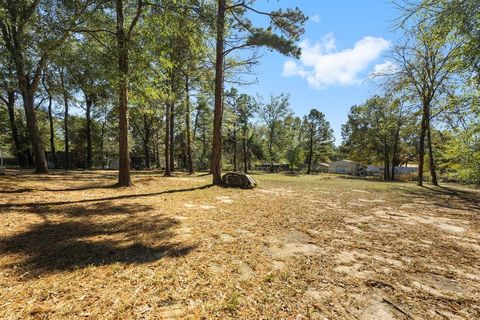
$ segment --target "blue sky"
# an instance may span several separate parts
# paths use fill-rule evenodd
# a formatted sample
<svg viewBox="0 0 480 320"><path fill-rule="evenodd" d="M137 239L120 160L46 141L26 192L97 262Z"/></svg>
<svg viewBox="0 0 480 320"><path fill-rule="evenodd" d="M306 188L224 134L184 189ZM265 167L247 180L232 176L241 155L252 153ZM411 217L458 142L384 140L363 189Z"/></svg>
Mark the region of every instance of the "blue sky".
<svg viewBox="0 0 480 320"><path fill-rule="evenodd" d="M346 121L348 112L352 105L362 103L368 96L380 92L374 83L368 80L368 75L376 68L382 68L388 60L389 48L399 36L392 31L393 21L399 13L390 0L287 0L273 1L257 0L256 8L266 10L280 7L284 8L297 6L310 18L305 27L305 34L301 37L302 56L300 60L294 60L276 53L266 52L255 70L258 80L256 84L238 89L243 92L262 95L266 101L271 94L276 95L283 93L290 93L291 109L299 116L303 116L312 108L316 108L323 112L334 130L337 145L341 143L341 125ZM258 18L251 16L254 22L261 23Z"/></svg>

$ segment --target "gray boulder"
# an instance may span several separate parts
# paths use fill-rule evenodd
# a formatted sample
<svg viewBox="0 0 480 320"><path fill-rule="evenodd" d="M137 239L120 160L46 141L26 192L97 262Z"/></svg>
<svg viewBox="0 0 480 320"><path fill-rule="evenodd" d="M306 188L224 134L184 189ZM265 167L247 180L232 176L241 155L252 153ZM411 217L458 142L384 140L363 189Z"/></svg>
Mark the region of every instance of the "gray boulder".
<svg viewBox="0 0 480 320"><path fill-rule="evenodd" d="M223 175L222 180L223 184L228 187L232 187L246 189L252 189L256 187L257 185L257 181L255 180L250 176L244 173L234 172L230 172Z"/></svg>

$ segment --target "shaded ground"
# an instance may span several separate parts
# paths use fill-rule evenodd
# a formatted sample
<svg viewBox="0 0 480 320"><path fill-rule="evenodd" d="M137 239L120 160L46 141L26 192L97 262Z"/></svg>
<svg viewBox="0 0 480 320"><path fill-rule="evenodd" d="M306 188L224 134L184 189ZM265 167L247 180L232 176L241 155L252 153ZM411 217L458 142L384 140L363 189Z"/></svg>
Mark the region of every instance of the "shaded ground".
<svg viewBox="0 0 480 320"><path fill-rule="evenodd" d="M0 319L85 319L212 319L418 319L480 319L480 192L449 185L445 188L420 188L410 183L389 183L350 179L329 175L289 177L265 174L256 176L261 186L254 190L223 189L209 185L211 177L205 175L164 178L157 172L134 174L135 187L128 189L111 188L116 179L115 172L102 171L92 172L55 173L45 176L10 171L0 179Z"/></svg>

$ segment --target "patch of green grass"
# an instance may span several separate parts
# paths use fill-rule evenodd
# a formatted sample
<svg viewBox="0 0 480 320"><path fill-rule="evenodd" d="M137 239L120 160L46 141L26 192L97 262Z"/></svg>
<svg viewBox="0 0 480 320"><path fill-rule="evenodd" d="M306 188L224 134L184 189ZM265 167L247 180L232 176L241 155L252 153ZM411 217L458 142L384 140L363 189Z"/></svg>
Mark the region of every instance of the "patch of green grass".
<svg viewBox="0 0 480 320"><path fill-rule="evenodd" d="M223 309L229 311L229 312L233 312L237 310L240 304L240 300L239 300L241 296L240 292L236 291L232 291L234 292L231 292L227 300L224 302Z"/></svg>
<svg viewBox="0 0 480 320"><path fill-rule="evenodd" d="M274 275L273 273L270 273L266 275L264 279L265 282L269 282L269 283L273 281L275 276Z"/></svg>
<svg viewBox="0 0 480 320"><path fill-rule="evenodd" d="M366 231L370 230L370 226L366 223L359 223L355 225L360 229L364 231Z"/></svg>

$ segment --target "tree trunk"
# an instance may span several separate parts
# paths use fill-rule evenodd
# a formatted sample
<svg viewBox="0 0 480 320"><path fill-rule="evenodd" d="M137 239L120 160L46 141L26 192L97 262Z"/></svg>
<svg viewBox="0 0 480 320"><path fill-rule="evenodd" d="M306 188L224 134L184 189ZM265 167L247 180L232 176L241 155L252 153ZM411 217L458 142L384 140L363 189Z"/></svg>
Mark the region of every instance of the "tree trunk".
<svg viewBox="0 0 480 320"><path fill-rule="evenodd" d="M102 122L100 141L100 160L101 168L105 168L103 167L107 164L104 163L104 141L105 131L106 121Z"/></svg>
<svg viewBox="0 0 480 320"><path fill-rule="evenodd" d="M174 122L175 118L174 114L175 108L174 102L171 102L170 105L170 137L169 135L170 143L170 150L169 148L170 154L169 153L170 161L170 169L171 171L175 171L175 150L174 145L175 137L174 128L175 130Z"/></svg>
<svg viewBox="0 0 480 320"><path fill-rule="evenodd" d="M222 185L221 175L222 173L222 165L221 161L222 155L222 129L223 107L223 89L224 45L225 12L226 8L226 0L218 0L218 7L216 23L216 49L215 82L215 98L214 121L212 149L212 156L211 169L213 176L213 185Z"/></svg>
<svg viewBox="0 0 480 320"><path fill-rule="evenodd" d="M143 117L144 133L144 148L145 158L146 168L150 169L150 152L149 148L150 140L150 126L148 123L147 117L144 113Z"/></svg>
<svg viewBox="0 0 480 320"><path fill-rule="evenodd" d="M309 174L311 173L311 169L313 153L313 129L311 129L309 142L309 146L308 163L307 174Z"/></svg>
<svg viewBox="0 0 480 320"><path fill-rule="evenodd" d="M207 167L207 163L206 159L207 153L206 149L207 149L206 130L206 126L205 121L203 118L202 127L202 147L203 145L202 152L202 157L203 169L206 169ZM210 168L210 174L211 172L211 166Z"/></svg>
<svg viewBox="0 0 480 320"><path fill-rule="evenodd" d="M233 171L236 172L237 170L237 141L236 126L236 122L234 122L233 133Z"/></svg>
<svg viewBox="0 0 480 320"><path fill-rule="evenodd" d="M384 180L387 181L389 180L389 162L388 147L387 140L388 139L384 138L384 176Z"/></svg>
<svg viewBox="0 0 480 320"><path fill-rule="evenodd" d="M156 167L159 168L161 167L160 160L160 152L159 139L160 139L159 135L159 131L157 128L155 135L155 149L156 153L155 157L156 163Z"/></svg>
<svg viewBox="0 0 480 320"><path fill-rule="evenodd" d="M193 130L192 141L195 142L197 135L197 131L199 127L198 120L199 122L199 111L197 108L197 111L195 115L194 124Z"/></svg>
<svg viewBox="0 0 480 320"><path fill-rule="evenodd" d="M401 126L399 122L395 135L392 158L391 178L391 180L395 180L395 168L398 164L398 149L400 134L400 130Z"/></svg>
<svg viewBox="0 0 480 320"><path fill-rule="evenodd" d="M93 161L92 142L91 126L92 124L91 113L91 109L93 104L93 100L89 97L85 96L86 100L86 127L87 149L87 156L86 167L87 169L92 167L93 165Z"/></svg>
<svg viewBox="0 0 480 320"><path fill-rule="evenodd" d="M24 168L25 163L23 155L21 149L20 140L18 134L18 130L15 117L15 91L7 91L7 97L6 104L8 111L10 125L12 133L12 139L14 144L15 152L19 166Z"/></svg>
<svg viewBox="0 0 480 320"><path fill-rule="evenodd" d="M63 67L60 71L60 75L62 90L63 92L64 104L64 149L65 154L64 156L64 168L68 170L70 167L69 141L69 129L68 125L69 111L69 106L68 93L65 87L64 76Z"/></svg>
<svg viewBox="0 0 480 320"><path fill-rule="evenodd" d="M424 102L423 107L422 117L421 124L421 128L419 145L418 172L418 184L419 186L423 186L423 178L424 160L425 146L426 124L426 117L428 114L428 104Z"/></svg>
<svg viewBox="0 0 480 320"><path fill-rule="evenodd" d="M18 86L22 95L28 131L31 145L33 149L35 160L35 173L48 173L48 168L36 115L34 101L35 93L37 89L41 74L45 66L47 55L40 55L39 63L33 68L36 70L33 74L27 74L27 70L32 66L26 66L24 54L26 55L24 42L26 33L24 32L25 26L20 27L15 25L7 27L2 20L2 33L5 47L9 52L14 62ZM30 12L24 17L18 16L19 12L17 12L17 18L29 20ZM33 4L29 5L30 9L34 9L38 6L38 1ZM10 6L16 7L14 2L8 2Z"/></svg>
<svg viewBox="0 0 480 320"><path fill-rule="evenodd" d="M127 79L129 70L128 65L128 54L127 37L125 31L124 23L123 0L116 0L117 35L118 55L119 87L118 86L119 94L119 165L118 186L123 187L127 187L132 185L131 179L129 150L128 139L128 79Z"/></svg>
<svg viewBox="0 0 480 320"><path fill-rule="evenodd" d="M51 95L49 94L48 115L49 120L50 140L49 138L50 145L50 149L52 156L55 168L58 168L58 161L56 153L55 142L55 138L54 127L52 109L52 101L53 99Z"/></svg>
<svg viewBox="0 0 480 320"><path fill-rule="evenodd" d="M185 114L186 130L186 139L187 163L189 175L194 173L192 155L191 141L190 114L189 88L189 78L187 74L185 81L186 106Z"/></svg>
<svg viewBox="0 0 480 320"><path fill-rule="evenodd" d="M37 121L34 103L34 92L31 90L27 90L23 89L22 94L26 118L27 126L31 143L33 149L35 168L35 173L48 173L48 168L44 151L43 145L40 134Z"/></svg>
<svg viewBox="0 0 480 320"><path fill-rule="evenodd" d="M247 131L248 129L246 125L244 125L243 130L243 155L244 173L248 173L248 160L247 143Z"/></svg>
<svg viewBox="0 0 480 320"><path fill-rule="evenodd" d="M274 171L273 158L273 140L274 132L273 123L272 126L270 129L268 146L270 161L270 173L273 173Z"/></svg>
<svg viewBox="0 0 480 320"><path fill-rule="evenodd" d="M49 89L46 83L46 76L44 72L42 79L42 84L48 96L48 117L49 121L50 139L49 138L50 146L50 150L54 164L55 168L58 168L58 161L56 153L55 142L55 138L54 127L52 109L52 104L53 98Z"/></svg>
<svg viewBox="0 0 480 320"><path fill-rule="evenodd" d="M430 123L430 118L428 114L426 127L427 133L426 131L427 136L427 140L429 152L429 164L432 182L433 185L438 186L438 182L436 173L435 166L433 151L431 136Z"/></svg>
<svg viewBox="0 0 480 320"><path fill-rule="evenodd" d="M165 106L166 111L165 116L165 171L164 175L167 176L171 176L170 165L170 111L170 107L169 103L166 103Z"/></svg>

